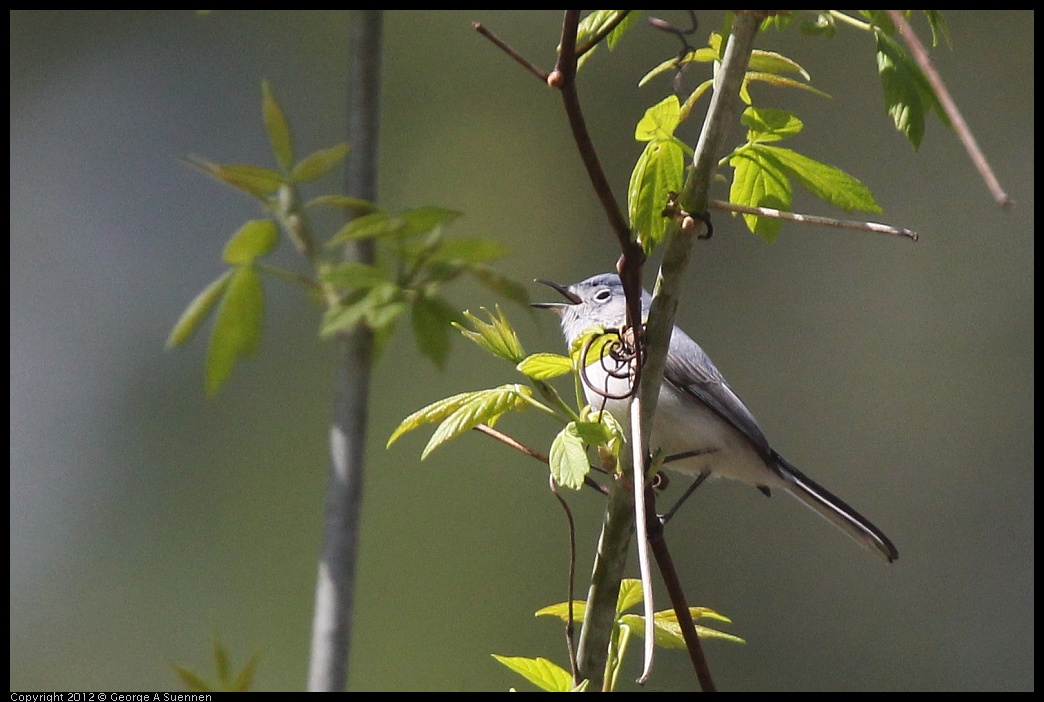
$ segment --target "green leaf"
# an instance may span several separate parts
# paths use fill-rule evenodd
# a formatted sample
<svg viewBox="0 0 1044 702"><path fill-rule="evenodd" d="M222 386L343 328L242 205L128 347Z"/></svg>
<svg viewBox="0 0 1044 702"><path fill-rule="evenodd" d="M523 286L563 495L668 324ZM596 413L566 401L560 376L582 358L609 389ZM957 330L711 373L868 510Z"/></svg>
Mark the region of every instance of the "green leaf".
<svg viewBox="0 0 1044 702"><path fill-rule="evenodd" d="M274 170L246 164L231 164L221 165L190 156L189 162L212 176L265 202L278 191L283 182L283 176Z"/></svg>
<svg viewBox="0 0 1044 702"><path fill-rule="evenodd" d="M229 270L224 273L206 287L190 302L174 326L165 344L168 349L185 344L194 334L197 329L209 314L214 305L225 290L233 271Z"/></svg>
<svg viewBox="0 0 1044 702"><path fill-rule="evenodd" d="M631 578L624 578L621 582L620 590L618 595L617 614L622 613L642 603L644 599L641 580Z"/></svg>
<svg viewBox="0 0 1044 702"><path fill-rule="evenodd" d="M949 122L924 74L898 43L882 31L876 31L878 69L883 88L887 112L892 117L897 129L904 134L916 150L920 145L924 132L926 114L933 108L948 127Z"/></svg>
<svg viewBox="0 0 1044 702"><path fill-rule="evenodd" d="M348 290L363 288L367 289L383 283L391 283L388 273L379 266L355 262L342 262L320 270L319 277L321 281Z"/></svg>
<svg viewBox="0 0 1044 702"><path fill-rule="evenodd" d="M263 321L263 290L260 277L251 265L245 265L237 268L231 276L221 304L218 309L210 342L206 364L206 388L209 395L214 395L228 379L239 356L254 354L260 343Z"/></svg>
<svg viewBox="0 0 1044 702"><path fill-rule="evenodd" d="M373 238L383 238L393 236L401 232L405 225L401 217L381 211L377 211L354 219L343 226L327 243L327 247L336 247L353 240Z"/></svg>
<svg viewBox="0 0 1044 702"><path fill-rule="evenodd" d="M566 374L573 370L572 361L567 357L550 353L537 353L527 357L517 364L516 368L530 379L543 381Z"/></svg>
<svg viewBox="0 0 1044 702"><path fill-rule="evenodd" d="M870 191L860 181L837 168L815 160L786 148L770 146L757 147L770 154L795 178L815 196L849 212L856 210L874 213L879 213L883 210L875 201Z"/></svg>
<svg viewBox="0 0 1044 702"><path fill-rule="evenodd" d="M272 93L269 81L266 79L262 81L263 101L263 116L270 143L277 161L284 171L289 171L293 163L293 155L292 144L289 127L282 110Z"/></svg>
<svg viewBox="0 0 1044 702"><path fill-rule="evenodd" d="M513 409L524 407L528 403L527 398L532 396L532 391L524 385L512 384L491 389L462 393L439 401L419 410L403 420L386 443L388 447L403 434L427 423L441 422L421 454L422 461L435 448L482 423L492 424L503 414Z"/></svg>
<svg viewBox="0 0 1044 702"><path fill-rule="evenodd" d="M478 281L491 290L507 299L527 308L530 301L529 294L525 287L513 280L481 264L470 264L467 269Z"/></svg>
<svg viewBox="0 0 1044 702"><path fill-rule="evenodd" d="M804 34L810 36L824 36L830 38L834 37L836 33L836 29L833 17L827 12L819 12L814 20L803 22L800 26L800 31Z"/></svg>
<svg viewBox="0 0 1044 702"><path fill-rule="evenodd" d="M345 158L348 152L349 148L347 143L342 142L332 147L314 152L292 167L290 174L290 181L296 183L313 181L327 174Z"/></svg>
<svg viewBox="0 0 1044 702"><path fill-rule="evenodd" d="M741 122L750 129L748 140L754 142L762 142L775 141L795 135L802 130L803 124L799 118L789 111L775 109L747 107L741 117Z"/></svg>
<svg viewBox="0 0 1044 702"><path fill-rule="evenodd" d="M573 682L571 673L550 661L544 658L509 657L491 654L493 658L513 671L521 675L544 691L561 692L570 692L573 688Z"/></svg>
<svg viewBox="0 0 1044 702"><path fill-rule="evenodd" d="M229 691L238 692L249 691L253 683L254 676L259 658L260 657L256 654L251 657L240 671L236 675L229 685Z"/></svg>
<svg viewBox="0 0 1044 702"><path fill-rule="evenodd" d="M657 76L663 73L680 68L684 64L694 62L713 62L719 60L719 54L716 49L709 47L703 47L686 53L680 60L676 57L665 61L660 64L647 73L639 82L638 87L641 87Z"/></svg>
<svg viewBox="0 0 1044 702"><path fill-rule="evenodd" d="M675 139L658 139L649 142L637 162L631 176L628 192L628 211L631 229L636 232L647 254L664 238L669 220L662 214L672 192L680 192L683 183L684 173L684 152Z"/></svg>
<svg viewBox="0 0 1044 702"><path fill-rule="evenodd" d="M377 206L373 203L364 199L341 195L323 195L315 198L305 203L305 208L316 206L326 206L335 207L344 210L357 217L377 211Z"/></svg>
<svg viewBox="0 0 1044 702"><path fill-rule="evenodd" d="M595 10L579 22L577 32L577 44L579 45L586 36L594 36L616 19L617 15L627 10ZM628 15L606 36L605 40L610 50L614 49L616 44L627 30L638 20L640 13L632 9ZM578 59L577 65L578 71L593 54L597 48L597 44Z"/></svg>
<svg viewBox="0 0 1044 702"><path fill-rule="evenodd" d="M577 490L583 486L584 479L590 470L590 465L584 443L579 434L575 422L570 422L559 433L553 441L549 453L549 460L551 473L557 483L562 486Z"/></svg>
<svg viewBox="0 0 1044 702"><path fill-rule="evenodd" d="M730 164L735 170L730 191L730 201L737 204L758 207L767 207L784 210L790 210L792 201L792 188L783 166L763 147L759 145L741 150L730 159ZM769 242L773 241L777 235L782 224L781 220L744 214L743 218L750 231Z"/></svg>
<svg viewBox="0 0 1044 702"><path fill-rule="evenodd" d="M184 666L174 664L173 668L175 673L183 685L191 692L211 692L216 691L201 675L190 669Z"/></svg>
<svg viewBox="0 0 1044 702"><path fill-rule="evenodd" d="M461 314L439 297L430 297L421 295L415 299L412 306L412 320L415 339L419 350L434 362L437 367L443 368L450 347L449 333L452 323L458 320Z"/></svg>
<svg viewBox="0 0 1044 702"><path fill-rule="evenodd" d="M465 311L463 315L472 328L470 329L458 323L453 324L464 336L496 356L507 360L515 364L520 363L526 355L516 334L500 308L495 306L495 315L485 308L481 308L490 321L484 322L469 311Z"/></svg>
<svg viewBox="0 0 1044 702"><path fill-rule="evenodd" d="M749 60L748 70L771 73L785 73L790 72L800 74L806 81L810 80L810 76L805 69L796 62L776 52L754 49Z"/></svg>
<svg viewBox="0 0 1044 702"><path fill-rule="evenodd" d="M399 214L405 223L403 230L398 234L403 238L429 232L440 226L450 224L461 216L461 212L433 206L426 206L404 211Z"/></svg>
<svg viewBox="0 0 1044 702"><path fill-rule="evenodd" d="M482 262L498 258L504 255L507 251L506 247L494 240L475 237L455 237L443 239L435 249L430 253L429 260L437 262L450 261L475 262Z"/></svg>
<svg viewBox="0 0 1044 702"><path fill-rule="evenodd" d="M764 82L777 87L787 87L800 89L825 98L830 98L830 95L807 84L785 76L778 75L773 73L750 71L746 73L741 90L746 93L749 82L754 81ZM750 104L749 98L746 102Z"/></svg>
<svg viewBox="0 0 1044 702"><path fill-rule="evenodd" d="M677 96L671 95L655 105L647 109L636 127L635 134L635 139L640 142L645 142L660 138L668 138L672 136L680 121L680 104Z"/></svg>
<svg viewBox="0 0 1044 702"><path fill-rule="evenodd" d="M226 263L234 266L248 264L257 258L267 254L276 248L279 242L279 232L277 224L271 220L250 220L240 228L226 244L223 254L223 258Z"/></svg>
<svg viewBox="0 0 1044 702"><path fill-rule="evenodd" d="M568 603L564 602L548 606L536 611L535 616L553 616L567 623L569 616ZM573 600L573 615L574 621L581 621L584 617L586 609L586 601L582 600Z"/></svg>
<svg viewBox="0 0 1044 702"><path fill-rule="evenodd" d="M215 636L212 641L213 655L215 663L215 668L218 680L222 688L225 688L231 677L230 668L230 661L227 651L219 639Z"/></svg>
<svg viewBox="0 0 1044 702"><path fill-rule="evenodd" d="M375 332L390 324L407 309L406 303L402 301L402 290L393 283L384 281L365 289L360 288L355 294L349 296L340 304L327 310L320 329L320 337L326 338L350 329L363 321Z"/></svg>
<svg viewBox="0 0 1044 702"><path fill-rule="evenodd" d="M666 648L687 648L681 631L681 627L673 610L665 610L654 614L654 638L656 645ZM694 627L698 637L702 639L709 638L714 638L726 640L736 643L746 643L742 638L711 628L698 625ZM627 614L621 617L621 623L627 626L640 635L644 635L644 616L636 614ZM690 611L694 619L700 616L708 616L699 614L704 608L692 607ZM721 618L728 622L727 618Z"/></svg>

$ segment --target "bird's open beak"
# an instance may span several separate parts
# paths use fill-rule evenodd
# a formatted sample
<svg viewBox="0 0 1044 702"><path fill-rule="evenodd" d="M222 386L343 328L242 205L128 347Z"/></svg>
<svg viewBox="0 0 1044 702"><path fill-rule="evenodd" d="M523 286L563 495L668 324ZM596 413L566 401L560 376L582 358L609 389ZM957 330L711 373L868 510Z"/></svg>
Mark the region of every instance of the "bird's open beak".
<svg viewBox="0 0 1044 702"><path fill-rule="evenodd" d="M567 302L543 302L531 303L531 307L557 310L570 305L580 304L581 300L579 296L569 290L568 286L545 280L540 279L536 279L536 282L549 286L558 292L569 301Z"/></svg>

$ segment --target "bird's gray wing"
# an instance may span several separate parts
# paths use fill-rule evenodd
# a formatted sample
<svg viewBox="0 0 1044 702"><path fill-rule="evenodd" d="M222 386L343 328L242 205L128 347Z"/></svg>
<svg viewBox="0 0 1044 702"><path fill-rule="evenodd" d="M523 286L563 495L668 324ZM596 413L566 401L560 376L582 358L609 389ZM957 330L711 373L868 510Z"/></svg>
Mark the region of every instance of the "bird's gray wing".
<svg viewBox="0 0 1044 702"><path fill-rule="evenodd" d="M671 340L671 350L666 361L664 377L681 392L703 403L725 421L748 438L768 465L775 465L772 449L753 415L731 389L724 378L698 344L680 329L674 328Z"/></svg>

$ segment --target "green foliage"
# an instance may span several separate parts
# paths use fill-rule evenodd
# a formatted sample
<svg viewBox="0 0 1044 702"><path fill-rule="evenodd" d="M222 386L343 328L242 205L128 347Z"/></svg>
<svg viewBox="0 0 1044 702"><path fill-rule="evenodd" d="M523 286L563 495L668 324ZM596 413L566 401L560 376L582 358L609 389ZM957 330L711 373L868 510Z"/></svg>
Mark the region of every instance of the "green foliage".
<svg viewBox="0 0 1044 702"><path fill-rule="evenodd" d="M606 44L611 51L616 45L625 32L633 26L640 16L640 12L633 10L594 10L580 21L577 30L577 46L581 44L584 39L595 36L608 27L622 15L626 15L606 36ZM597 44L578 59L578 69L584 65L597 49Z"/></svg>
<svg viewBox="0 0 1044 702"><path fill-rule="evenodd" d="M183 685L191 692L241 692L248 691L253 683L253 678L259 658L258 654L253 655L239 671L233 672L227 650L218 638L213 637L213 652L216 681L209 681L200 674L189 668L178 664L173 665L174 672Z"/></svg>
<svg viewBox="0 0 1044 702"><path fill-rule="evenodd" d="M229 378L238 359L257 351L263 328L264 297L262 274L305 286L311 298L325 306L319 330L321 338L331 338L363 325L374 331L377 351L390 336L398 319L408 313L418 350L442 368L450 348L450 325L462 318L441 295L442 286L465 273L510 300L525 304L529 301L524 287L490 269L486 263L505 254L503 246L487 239L447 237L442 230L460 217L461 213L431 205L390 213L367 201L339 194L324 194L303 203L298 186L320 179L339 166L348 154L348 144L338 144L296 160L290 125L267 80L262 82L262 116L277 169L245 164L219 164L193 157L189 162L215 178L260 201L269 218L248 221L227 241L222 260L231 267L203 290L183 312L167 339L167 348L184 345L216 308L216 313L204 373L208 395L216 393ZM279 245L280 227L313 268L311 276L262 264L261 260ZM316 242L307 210L317 207L334 207L355 218L332 235L322 248ZM365 239L374 241L378 259L371 263L337 261L344 244Z"/></svg>
<svg viewBox="0 0 1044 702"><path fill-rule="evenodd" d="M615 681L631 634L644 635L644 615L628 613L630 609L640 606L643 600L641 580L625 578L621 583L619 592L611 646L620 655L614 660L616 669L609 671L606 678ZM521 675L541 689L548 691L569 691L574 689L569 671L544 658L509 657L493 655L496 660ZM674 609L654 612L655 644L663 648L686 648ZM570 603L562 602L542 608L535 613L539 617L552 617L568 623L570 616ZM709 627L696 625L695 630L701 639L715 638L736 643L746 643L742 638ZM731 624L730 619L708 608L702 607L689 607L693 620L710 619ZM572 604L572 621L582 621L586 610L586 601L576 599Z"/></svg>

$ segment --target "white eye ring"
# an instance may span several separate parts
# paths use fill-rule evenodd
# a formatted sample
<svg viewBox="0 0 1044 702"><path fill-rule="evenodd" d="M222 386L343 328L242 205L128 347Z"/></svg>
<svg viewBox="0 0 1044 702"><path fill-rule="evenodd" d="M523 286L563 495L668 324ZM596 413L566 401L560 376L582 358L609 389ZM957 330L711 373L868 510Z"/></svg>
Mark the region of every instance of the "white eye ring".
<svg viewBox="0 0 1044 702"><path fill-rule="evenodd" d="M610 300L612 296L612 291L608 288L603 288L596 291L593 297L596 301L601 302L606 302Z"/></svg>

